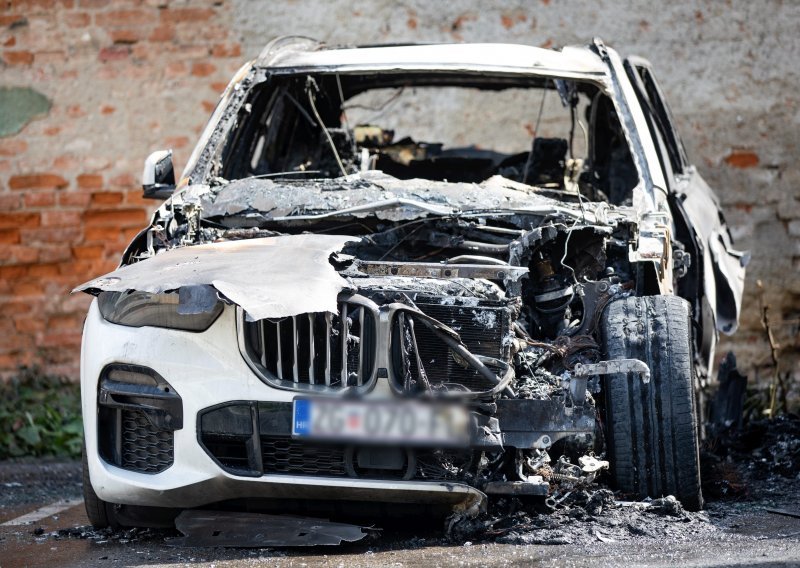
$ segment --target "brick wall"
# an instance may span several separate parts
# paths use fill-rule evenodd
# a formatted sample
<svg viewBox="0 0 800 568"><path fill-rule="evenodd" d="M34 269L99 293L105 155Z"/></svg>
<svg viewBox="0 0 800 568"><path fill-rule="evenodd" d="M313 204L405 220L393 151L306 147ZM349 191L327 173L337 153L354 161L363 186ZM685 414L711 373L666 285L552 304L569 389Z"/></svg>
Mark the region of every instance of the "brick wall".
<svg viewBox="0 0 800 568"><path fill-rule="evenodd" d="M789 354L800 352L800 171L796 163L800 141L796 63L800 58L800 6L797 2L733 0L680 0L651 8L638 1L571 0L567 2L454 0L448 2L377 0L359 4L348 0L205 0L189 2L162 0L6 0L0 4L0 102L5 87L33 88L48 98L52 105L15 134L0 137L0 295L5 316L0 322L0 373L7 374L17 363L37 363L49 370L76 376L80 327L88 298L66 294L74 285L114 267L121 249L144 222L153 204L141 201L138 181L144 157L155 149L173 147L179 170L225 83L245 59L256 55L268 38L287 33L307 35L334 43L426 41L504 41L544 46L584 43L597 34L624 54L643 54L653 62L668 95L693 161L719 194L739 246L753 251L741 331L721 348L734 348L748 373L762 372L770 356L759 326L754 281L762 278L778 325L776 333ZM798 373L797 358L788 358L786 366Z"/></svg>
<svg viewBox="0 0 800 568"><path fill-rule="evenodd" d="M155 202L142 200L139 179L144 158L155 149L174 148L177 167L181 167L225 84L242 62L241 47L231 34L231 9L221 2L110 2L106 0L14 0L2 3L0 14L0 88L32 88L52 101L48 112L28 122L19 133L0 138L0 305L4 316L0 321L0 373L6 375L18 365L36 364L48 371L77 377L81 324L90 299L83 294L69 295L69 291L80 282L115 268L121 250L146 223Z"/></svg>

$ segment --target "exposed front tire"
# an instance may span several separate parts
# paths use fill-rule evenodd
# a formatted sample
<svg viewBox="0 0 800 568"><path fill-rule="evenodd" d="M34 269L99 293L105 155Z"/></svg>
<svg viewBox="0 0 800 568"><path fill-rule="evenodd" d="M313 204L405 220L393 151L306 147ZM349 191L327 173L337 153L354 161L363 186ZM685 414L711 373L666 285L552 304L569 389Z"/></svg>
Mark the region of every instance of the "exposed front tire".
<svg viewBox="0 0 800 568"><path fill-rule="evenodd" d="M700 510L703 505L700 481L697 410L694 394L694 360L689 302L674 296L626 297L610 303L603 317L603 346L605 359L637 358L647 363L651 372L651 382L644 385L638 376L607 375L605 385L606 433L611 465L611 472L617 488L640 498L675 495L688 510Z"/></svg>
<svg viewBox="0 0 800 568"><path fill-rule="evenodd" d="M115 506L111 503L105 502L99 498L92 487L89 475L88 462L85 445L82 454L82 486L85 509L90 522L94 528L99 529L110 527L115 528L119 528L120 524L116 515Z"/></svg>

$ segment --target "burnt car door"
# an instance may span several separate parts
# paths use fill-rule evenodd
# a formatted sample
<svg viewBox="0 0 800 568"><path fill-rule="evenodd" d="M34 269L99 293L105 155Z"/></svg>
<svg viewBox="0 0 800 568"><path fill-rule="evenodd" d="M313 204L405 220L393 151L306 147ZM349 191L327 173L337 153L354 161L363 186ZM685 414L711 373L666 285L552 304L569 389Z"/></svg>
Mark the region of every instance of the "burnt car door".
<svg viewBox="0 0 800 568"><path fill-rule="evenodd" d="M625 60L625 67L647 120L660 157L665 179L669 187L661 189L666 192L674 220L675 239L680 244L674 251L677 293L693 304L695 320L702 331L696 338L697 352L700 356L701 372L710 373L718 330L730 335L737 329L743 293L745 269L750 254L735 250L717 197L687 158L684 146L677 132L671 113L649 62L636 56Z"/></svg>

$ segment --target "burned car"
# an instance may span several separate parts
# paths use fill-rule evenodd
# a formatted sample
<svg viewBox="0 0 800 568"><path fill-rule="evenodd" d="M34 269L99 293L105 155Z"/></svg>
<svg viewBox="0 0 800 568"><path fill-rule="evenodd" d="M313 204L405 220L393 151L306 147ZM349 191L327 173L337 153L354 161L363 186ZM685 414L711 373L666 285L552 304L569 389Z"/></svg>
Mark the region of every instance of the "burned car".
<svg viewBox="0 0 800 568"><path fill-rule="evenodd" d="M242 67L228 86L177 183L169 151L156 152L145 162L144 195L166 200L124 253L120 268L77 289L95 295L86 320L82 351L86 507L94 526L150 524L181 509L205 507L335 511L423 505L435 510L477 514L494 495L546 497L561 480L607 472L613 485L630 497L674 495L689 509L702 508L698 451L698 394L712 371L718 331L732 334L737 325L747 256L734 250L717 199L689 162L649 62L621 57L601 42L558 50L496 44L329 47L306 38L281 38L267 45L258 58Z"/></svg>

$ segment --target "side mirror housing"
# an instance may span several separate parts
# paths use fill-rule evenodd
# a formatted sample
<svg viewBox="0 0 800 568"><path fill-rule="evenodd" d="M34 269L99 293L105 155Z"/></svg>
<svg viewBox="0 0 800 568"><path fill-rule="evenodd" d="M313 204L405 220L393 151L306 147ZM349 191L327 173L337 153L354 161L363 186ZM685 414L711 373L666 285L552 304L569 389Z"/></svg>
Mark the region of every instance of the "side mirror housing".
<svg viewBox="0 0 800 568"><path fill-rule="evenodd" d="M176 186L174 169L172 159L172 150L162 150L151 153L145 161L142 179L143 193L143 198L156 199L167 199L174 191Z"/></svg>

